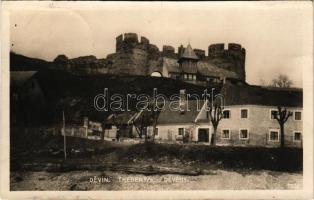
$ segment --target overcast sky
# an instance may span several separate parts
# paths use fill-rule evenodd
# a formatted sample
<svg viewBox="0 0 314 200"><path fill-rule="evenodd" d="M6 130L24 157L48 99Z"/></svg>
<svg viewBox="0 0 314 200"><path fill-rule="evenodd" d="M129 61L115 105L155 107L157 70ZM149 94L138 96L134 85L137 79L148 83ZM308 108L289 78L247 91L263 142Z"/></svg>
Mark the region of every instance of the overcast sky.
<svg viewBox="0 0 314 200"><path fill-rule="evenodd" d="M312 67L312 2L255 2L227 3L223 2L217 3L141 3L136 5L128 3L109 3L99 2L92 6L77 6L76 2L64 5L55 2L53 8L49 8L48 4L35 10L30 6L29 8L17 9L13 5L11 12L11 48L14 52L51 61L59 54L65 54L70 58L87 55L94 55L98 58L104 58L107 54L115 52L115 37L121 33L134 32L149 39L151 43L156 44L161 50L163 45L172 45L176 48L181 44L186 45L190 41L192 47L207 50L209 44L216 43L227 43L231 42L240 43L246 50L246 69L247 81L252 84L259 84L261 79L268 81L282 73L287 74L293 81L295 86L302 87L302 68Z"/></svg>

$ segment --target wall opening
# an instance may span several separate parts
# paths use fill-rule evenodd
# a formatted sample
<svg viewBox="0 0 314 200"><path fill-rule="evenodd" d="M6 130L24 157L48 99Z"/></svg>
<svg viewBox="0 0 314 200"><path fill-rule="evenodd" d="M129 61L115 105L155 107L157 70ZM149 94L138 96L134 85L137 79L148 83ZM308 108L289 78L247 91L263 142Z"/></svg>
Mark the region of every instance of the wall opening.
<svg viewBox="0 0 314 200"><path fill-rule="evenodd" d="M162 77L162 74L160 72L156 71L150 74L152 75L150 76L155 77Z"/></svg>

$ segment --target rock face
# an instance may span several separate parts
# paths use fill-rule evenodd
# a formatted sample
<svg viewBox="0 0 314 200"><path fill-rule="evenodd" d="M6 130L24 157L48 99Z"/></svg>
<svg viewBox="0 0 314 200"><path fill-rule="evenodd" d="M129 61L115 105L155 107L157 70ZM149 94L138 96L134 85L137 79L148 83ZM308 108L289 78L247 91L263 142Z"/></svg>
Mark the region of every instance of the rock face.
<svg viewBox="0 0 314 200"><path fill-rule="evenodd" d="M55 67L76 73L83 74L98 74L131 75L138 75L149 76L152 72L157 71L162 72L162 58L170 58L178 60L185 48L181 44L176 54L174 46L164 45L161 51L145 37L140 37L140 41L137 33L125 33L116 37L116 52L108 55L103 59L98 59L94 56L87 56L69 59L64 55L59 55L53 62ZM211 44L208 48L208 55L205 54L205 50L199 49L194 49L194 52L201 61L213 63L223 69L230 71L235 72L240 80L245 80L245 57L246 53L244 48L240 44L230 43L225 50L225 44L221 43L219 44Z"/></svg>
<svg viewBox="0 0 314 200"><path fill-rule="evenodd" d="M68 71L77 74L104 74L108 73L108 65L110 64L108 60L106 59L98 59L94 56L84 56L71 59L69 59L64 55L59 55L54 59L53 64L52 66L57 69Z"/></svg>

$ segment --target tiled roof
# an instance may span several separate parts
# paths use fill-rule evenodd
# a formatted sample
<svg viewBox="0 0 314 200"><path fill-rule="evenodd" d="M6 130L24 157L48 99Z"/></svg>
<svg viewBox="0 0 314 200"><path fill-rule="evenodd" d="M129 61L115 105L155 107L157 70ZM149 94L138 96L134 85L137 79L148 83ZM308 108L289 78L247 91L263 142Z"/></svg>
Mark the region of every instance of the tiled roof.
<svg viewBox="0 0 314 200"><path fill-rule="evenodd" d="M170 104L172 103L169 101L167 101L164 108L161 112L158 119L157 124L168 124L179 123L177 124L184 123L192 123L194 122L202 107L204 103L204 101L203 100L199 101L199 106L197 106L197 101L195 100L192 100L188 101L188 108L190 109L183 112L179 111L174 111L172 110ZM173 103L172 106L174 106Z"/></svg>
<svg viewBox="0 0 314 200"><path fill-rule="evenodd" d="M303 89L287 88L272 88L259 86L249 85L242 85L234 84L227 82L223 87L222 92L224 96L225 101L225 105L254 105L275 106L298 107L303 107Z"/></svg>
<svg viewBox="0 0 314 200"><path fill-rule="evenodd" d="M235 72L226 70L221 68L214 64L209 62L203 61L199 61L197 64L197 71L201 74L205 76L223 77L236 78L238 78L237 74Z"/></svg>
<svg viewBox="0 0 314 200"><path fill-rule="evenodd" d="M112 114L108 116L107 121L106 123L109 124L119 124L128 125L130 121L137 113L132 111L125 111L125 112L118 114Z"/></svg>
<svg viewBox="0 0 314 200"><path fill-rule="evenodd" d="M164 57L163 60L163 65L167 68L168 72L171 72L180 73L179 66L179 62L178 64L177 59L168 58Z"/></svg>
<svg viewBox="0 0 314 200"><path fill-rule="evenodd" d="M214 64L207 61L198 61L197 64L197 68L183 66L182 71L186 73L190 73L194 74L199 73L202 75L206 76L219 77L238 78L237 74L235 72L226 70L221 68ZM180 68L179 64L176 59L168 58L163 58L163 65L167 68L168 72L179 73L180 73Z"/></svg>

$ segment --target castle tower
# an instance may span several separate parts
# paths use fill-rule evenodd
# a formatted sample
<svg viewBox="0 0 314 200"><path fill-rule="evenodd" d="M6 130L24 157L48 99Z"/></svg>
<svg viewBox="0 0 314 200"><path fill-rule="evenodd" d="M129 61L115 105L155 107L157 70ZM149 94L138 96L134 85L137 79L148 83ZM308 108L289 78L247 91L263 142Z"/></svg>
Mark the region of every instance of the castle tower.
<svg viewBox="0 0 314 200"><path fill-rule="evenodd" d="M193 74L196 75L197 71L197 63L199 59L197 55L195 53L190 44L188 44L187 48L185 48L181 56L180 56L178 61L180 70L183 77L188 76ZM193 77L195 76L190 76Z"/></svg>

